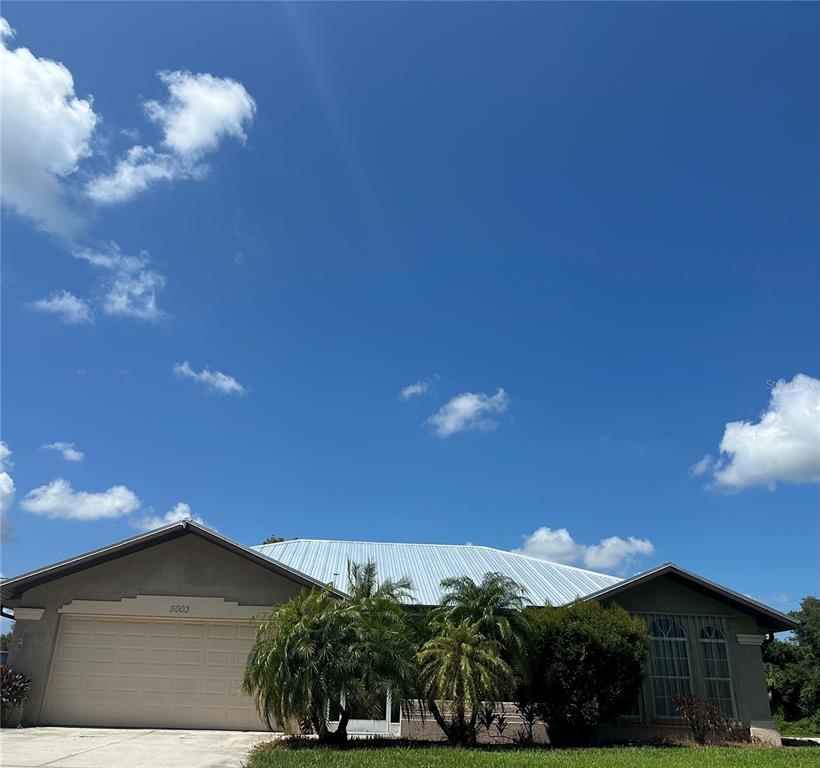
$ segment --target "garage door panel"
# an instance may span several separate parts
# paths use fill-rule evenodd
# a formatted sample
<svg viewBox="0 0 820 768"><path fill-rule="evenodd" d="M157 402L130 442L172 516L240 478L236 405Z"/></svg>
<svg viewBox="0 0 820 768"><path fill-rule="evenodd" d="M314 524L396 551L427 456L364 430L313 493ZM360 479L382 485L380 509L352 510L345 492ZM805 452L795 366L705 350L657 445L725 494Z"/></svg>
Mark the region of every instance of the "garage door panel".
<svg viewBox="0 0 820 768"><path fill-rule="evenodd" d="M176 661L178 665L191 665L200 666L203 661L203 654L201 650L192 650L180 649L177 653Z"/></svg>
<svg viewBox="0 0 820 768"><path fill-rule="evenodd" d="M147 637L150 633L150 624L146 621L128 621L124 623L123 631L123 635L129 637Z"/></svg>
<svg viewBox="0 0 820 768"><path fill-rule="evenodd" d="M79 634L83 635L87 635L91 633L92 625L87 619L81 619L70 617L64 620L63 632L68 635L75 635Z"/></svg>
<svg viewBox="0 0 820 768"><path fill-rule="evenodd" d="M187 622L180 620L112 618L65 616L61 624L43 716L43 724L60 725L202 728L267 729L256 713L253 700L238 693L242 672L255 633L253 626L236 622Z"/></svg>
<svg viewBox="0 0 820 768"><path fill-rule="evenodd" d="M235 626L230 624L212 624L207 627L207 635L209 639L230 639L233 637L235 630Z"/></svg>
<svg viewBox="0 0 820 768"><path fill-rule="evenodd" d="M72 645L66 645L62 647L59 657L60 660L67 663L84 661L85 657L85 648L82 646L70 644Z"/></svg>
<svg viewBox="0 0 820 768"><path fill-rule="evenodd" d="M206 625L194 623L184 622L180 629L179 635L181 638L192 639L206 638Z"/></svg>

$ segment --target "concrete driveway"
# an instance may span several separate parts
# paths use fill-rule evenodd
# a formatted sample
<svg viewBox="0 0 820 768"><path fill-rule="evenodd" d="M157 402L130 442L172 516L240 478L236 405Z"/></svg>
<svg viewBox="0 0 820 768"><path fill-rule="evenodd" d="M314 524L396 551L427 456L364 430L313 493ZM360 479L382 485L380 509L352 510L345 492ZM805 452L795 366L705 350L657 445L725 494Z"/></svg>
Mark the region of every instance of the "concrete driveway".
<svg viewBox="0 0 820 768"><path fill-rule="evenodd" d="M248 750L255 744L275 738L275 734L254 732L224 731L192 731L174 730L37 727L35 728L3 729L0 733L0 765L4 768L160 768L240 768Z"/></svg>

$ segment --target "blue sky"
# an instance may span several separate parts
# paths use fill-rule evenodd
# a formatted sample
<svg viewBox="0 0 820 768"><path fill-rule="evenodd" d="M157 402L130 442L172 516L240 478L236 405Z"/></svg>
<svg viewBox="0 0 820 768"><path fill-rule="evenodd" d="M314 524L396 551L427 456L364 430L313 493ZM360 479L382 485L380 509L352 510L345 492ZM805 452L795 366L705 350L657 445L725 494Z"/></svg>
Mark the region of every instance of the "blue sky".
<svg viewBox="0 0 820 768"><path fill-rule="evenodd" d="M810 4L536 4L358 5L5 3L5 60L3 157L2 282L2 441L8 449L3 573L10 576L131 535L187 512L243 543L258 543L267 536L479 543L626 574L669 560L787 611L819 587L820 384L818 378L820 156L818 6Z"/></svg>

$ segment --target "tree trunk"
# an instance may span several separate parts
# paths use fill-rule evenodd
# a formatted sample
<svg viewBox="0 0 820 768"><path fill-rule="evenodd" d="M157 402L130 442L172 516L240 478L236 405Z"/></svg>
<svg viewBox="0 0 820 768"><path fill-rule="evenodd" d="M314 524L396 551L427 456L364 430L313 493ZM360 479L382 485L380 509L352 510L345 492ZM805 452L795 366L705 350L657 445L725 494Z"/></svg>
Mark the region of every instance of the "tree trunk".
<svg viewBox="0 0 820 768"><path fill-rule="evenodd" d="M476 727L478 712L478 707L475 707L471 714L468 727L468 745L472 747L476 745L477 738L476 737Z"/></svg>
<svg viewBox="0 0 820 768"><path fill-rule="evenodd" d="M427 705L434 719L447 738L449 745L453 746L459 744L457 731L453 724L446 721L441 713L434 700L429 700Z"/></svg>
<svg viewBox="0 0 820 768"><path fill-rule="evenodd" d="M325 728L324 731L319 733L319 739L320 743L329 744L343 744L347 742L347 727L350 716L349 710L343 708L340 713L340 717L337 728L333 731Z"/></svg>

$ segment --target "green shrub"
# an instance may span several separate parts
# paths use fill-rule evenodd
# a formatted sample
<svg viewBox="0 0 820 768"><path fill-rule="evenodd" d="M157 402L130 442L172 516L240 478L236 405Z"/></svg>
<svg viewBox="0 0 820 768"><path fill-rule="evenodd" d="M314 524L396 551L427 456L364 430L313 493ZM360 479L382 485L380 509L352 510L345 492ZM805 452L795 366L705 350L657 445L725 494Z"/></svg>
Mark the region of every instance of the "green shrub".
<svg viewBox="0 0 820 768"><path fill-rule="evenodd" d="M531 697L539 702L541 716L548 726L550 739L553 744L587 744L593 728L599 724L609 722L633 708L641 687L644 663L649 646L649 637L644 623L617 606L605 608L595 601L589 601L562 608L534 609L531 613L538 627L528 667L522 675L531 689Z"/></svg>
<svg viewBox="0 0 820 768"><path fill-rule="evenodd" d="M820 736L820 713L816 713L815 715L794 721L785 721L782 716L776 715L774 716L775 723L782 736Z"/></svg>

